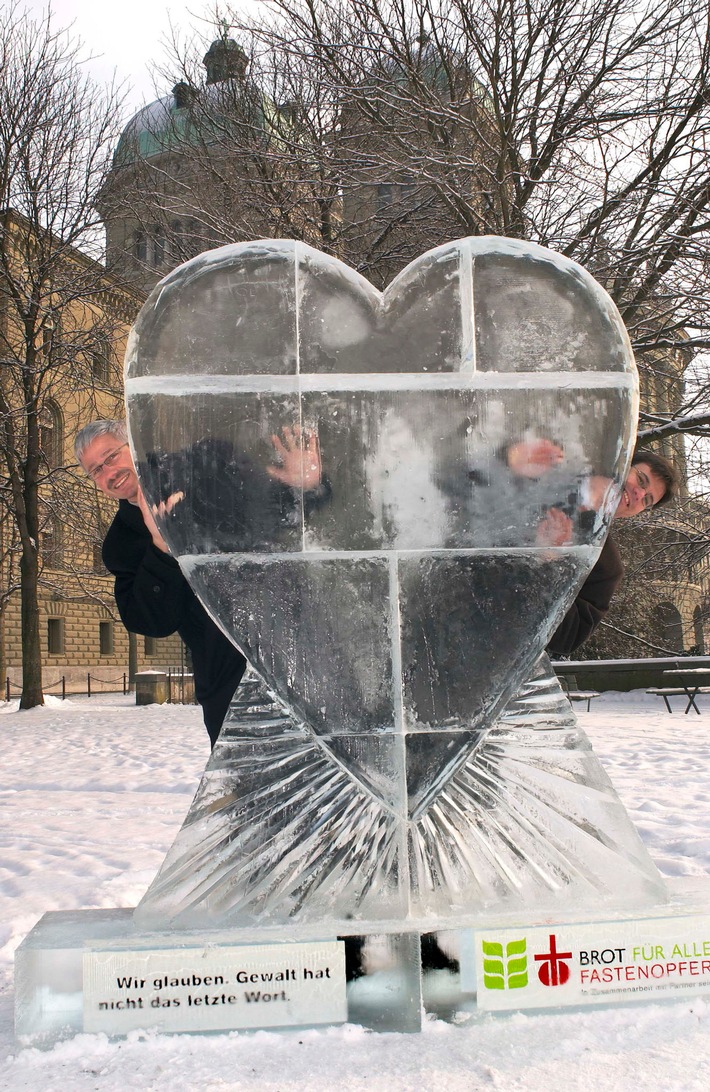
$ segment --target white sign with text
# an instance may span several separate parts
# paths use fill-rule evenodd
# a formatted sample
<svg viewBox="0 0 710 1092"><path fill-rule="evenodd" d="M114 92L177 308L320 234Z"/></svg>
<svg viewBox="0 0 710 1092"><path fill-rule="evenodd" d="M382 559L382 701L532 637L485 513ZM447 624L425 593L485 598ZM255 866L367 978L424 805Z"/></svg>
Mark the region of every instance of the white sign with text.
<svg viewBox="0 0 710 1092"><path fill-rule="evenodd" d="M612 922L480 930L475 933L475 953L477 976L477 1004L480 1009L499 1010L569 1006L660 999L689 992L710 991L710 916L694 916Z"/></svg>
<svg viewBox="0 0 710 1092"><path fill-rule="evenodd" d="M155 1027L168 1032L192 1032L342 1023L347 1017L344 943L337 941L224 947L160 949L145 951L90 950L84 954L84 1031L120 1034L139 1028Z"/></svg>

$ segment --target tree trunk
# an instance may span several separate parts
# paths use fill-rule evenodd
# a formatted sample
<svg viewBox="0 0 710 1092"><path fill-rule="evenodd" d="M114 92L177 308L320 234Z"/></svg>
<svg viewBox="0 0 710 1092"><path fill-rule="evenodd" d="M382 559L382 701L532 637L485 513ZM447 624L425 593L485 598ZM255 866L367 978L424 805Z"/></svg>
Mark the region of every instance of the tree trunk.
<svg viewBox="0 0 710 1092"><path fill-rule="evenodd" d="M7 645L5 633L6 607L4 603L0 610L0 701L5 697L7 674Z"/></svg>
<svg viewBox="0 0 710 1092"><path fill-rule="evenodd" d="M28 709L43 704L42 665L39 619L38 578L38 566L36 548L31 550L23 550L20 563L21 591L21 629L23 684L20 705L20 709Z"/></svg>

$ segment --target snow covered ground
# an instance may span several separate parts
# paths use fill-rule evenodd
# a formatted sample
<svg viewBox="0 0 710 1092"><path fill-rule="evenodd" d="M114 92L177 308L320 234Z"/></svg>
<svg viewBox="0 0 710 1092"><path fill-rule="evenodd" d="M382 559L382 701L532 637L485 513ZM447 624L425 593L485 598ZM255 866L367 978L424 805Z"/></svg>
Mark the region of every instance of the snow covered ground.
<svg viewBox="0 0 710 1092"><path fill-rule="evenodd" d="M372 1092L459 1092L484 1089L548 1092L583 1090L703 1090L710 1088L710 997L565 1013L465 1017L457 1025L430 1020L421 1035L376 1035L354 1026L306 1032L173 1036L137 1033L118 1043L87 1033L45 1052L19 1047L13 1036L13 950L46 910L135 905L157 869L187 809L208 755L207 739L196 707L135 707L132 697L109 695L63 702L50 697L45 708L19 714L16 703L0 704L3 775L0 790L0 1089L16 1092L183 1092L263 1092L354 1090ZM710 872L710 705L700 715L667 714L660 700L639 694L606 695L578 715L661 871L668 876L703 876Z"/></svg>

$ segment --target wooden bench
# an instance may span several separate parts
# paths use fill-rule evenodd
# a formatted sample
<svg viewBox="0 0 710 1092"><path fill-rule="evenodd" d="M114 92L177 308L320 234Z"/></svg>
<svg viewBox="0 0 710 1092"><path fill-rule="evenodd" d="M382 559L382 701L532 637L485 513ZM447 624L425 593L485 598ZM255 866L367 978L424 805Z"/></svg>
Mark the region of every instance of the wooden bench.
<svg viewBox="0 0 710 1092"><path fill-rule="evenodd" d="M589 690L581 690L577 688L576 676L572 675L560 677L559 681L567 697L570 702L583 701L587 701L587 711L590 711L591 700L601 695L600 692Z"/></svg>
<svg viewBox="0 0 710 1092"><path fill-rule="evenodd" d="M668 712L672 714L672 710L669 700L670 697L680 696L686 699L687 706L685 712L687 713L692 706L699 715L699 710L695 702L697 698L700 694L710 694L710 687L701 687L694 693L691 699L686 688L680 687L654 687L646 690L646 693L663 698Z"/></svg>

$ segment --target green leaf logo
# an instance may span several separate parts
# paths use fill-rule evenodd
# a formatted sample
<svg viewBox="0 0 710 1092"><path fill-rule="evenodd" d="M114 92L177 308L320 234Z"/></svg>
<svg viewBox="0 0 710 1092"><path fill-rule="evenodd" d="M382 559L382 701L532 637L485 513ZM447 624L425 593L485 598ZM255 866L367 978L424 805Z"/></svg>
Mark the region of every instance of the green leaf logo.
<svg viewBox="0 0 710 1092"><path fill-rule="evenodd" d="M510 942L505 947L500 943L482 940L484 984L487 989L495 989L500 990L525 988L528 984L526 938Z"/></svg>

